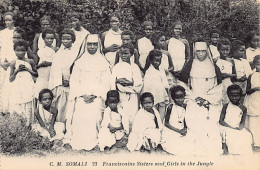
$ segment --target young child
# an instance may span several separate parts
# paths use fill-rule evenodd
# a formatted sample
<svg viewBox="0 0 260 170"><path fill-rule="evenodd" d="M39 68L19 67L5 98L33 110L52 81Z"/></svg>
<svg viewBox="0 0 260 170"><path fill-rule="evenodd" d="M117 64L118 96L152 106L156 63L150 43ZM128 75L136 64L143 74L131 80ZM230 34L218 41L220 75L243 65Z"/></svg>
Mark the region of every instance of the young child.
<svg viewBox="0 0 260 170"><path fill-rule="evenodd" d="M132 31L128 30L124 30L121 34L121 35L122 44L133 44L134 38L134 33ZM134 49L134 53L130 58L130 62L133 63L137 64L142 71L143 71L139 61L139 55L137 49ZM118 50L116 54L115 65L119 62L122 62L119 51Z"/></svg>
<svg viewBox="0 0 260 170"><path fill-rule="evenodd" d="M137 45L139 56L140 56L139 61L142 68L146 67L145 66L146 60L148 55L150 51L154 49L154 48L150 39L151 35L153 31L153 23L150 21L144 21L143 23L144 33L144 37L141 37L143 38L137 40Z"/></svg>
<svg viewBox="0 0 260 170"><path fill-rule="evenodd" d="M220 56L221 57L215 58L217 59L216 64L219 68L221 72L222 77L223 91L222 89L223 95L223 103L225 104L229 102L228 96L226 91L228 86L232 85L231 78L236 76L236 74L234 74L233 64L233 60L230 55L231 45L230 41L228 39L222 38L224 39L220 39L217 45L217 48L219 52Z"/></svg>
<svg viewBox="0 0 260 170"><path fill-rule="evenodd" d="M162 126L163 126L161 121L160 116L157 110L153 108L154 104L154 98L152 94L148 92L146 92L141 95L140 99L142 107L137 113L133 123L132 130L132 131L129 136L128 140L127 147L131 152L139 150L152 150L152 148L156 148L161 142L161 136Z"/></svg>
<svg viewBox="0 0 260 170"><path fill-rule="evenodd" d="M52 141L57 139L60 140L63 138L64 134L65 128L64 124L60 122L56 122L56 119L58 112L59 111L55 108L51 106L53 98L53 93L48 89L42 89L39 94L38 98L39 100L39 104L37 108L35 109L34 113L37 120L37 123L32 126L33 127L31 128L40 133L41 136L49 138Z"/></svg>
<svg viewBox="0 0 260 170"><path fill-rule="evenodd" d="M122 105L124 111L126 111L129 117L130 122L131 124L133 120L137 111L138 111L138 95L140 92L143 86L143 80L142 82L141 72L138 66L134 63L130 63L130 58L133 54L134 53L134 49L133 45L129 44L125 44L121 46L120 51L120 55L123 62L120 62L114 66L112 73L111 82L111 90L118 90L120 95L120 101Z"/></svg>
<svg viewBox="0 0 260 170"><path fill-rule="evenodd" d="M101 124L101 128L99 131L98 140L99 138L99 145L100 151L105 151L103 150L107 147L112 147L116 142L117 141L123 138L124 136L129 134L129 122L127 117L128 116L124 114L123 110L118 104L120 100L119 96L119 92L115 90L109 90L107 94L106 104L107 108L105 109L103 119Z"/></svg>
<svg viewBox="0 0 260 170"><path fill-rule="evenodd" d="M224 153L227 154L227 153L232 154L248 154L252 153L252 138L250 132L243 126L245 126L245 122L247 111L246 107L242 105L241 106L242 89L240 86L236 85L232 85L228 87L227 91L230 102L230 103L224 105L221 112L219 123L223 126L222 133L222 141L226 147L224 147Z"/></svg>
<svg viewBox="0 0 260 170"><path fill-rule="evenodd" d="M209 46L210 52L211 50L213 60L215 61L219 58L220 54L218 49L217 48L218 41L220 40L220 34L221 34L220 30L216 29L213 29L210 34L211 44Z"/></svg>
<svg viewBox="0 0 260 170"><path fill-rule="evenodd" d="M26 42L22 40L23 41L19 41L14 44L14 48L17 58L17 60L13 61L11 64L10 69L11 67L10 76L10 82L12 82L12 90L11 113L15 112L22 115L26 118L27 122L27 126L31 124L33 120L33 111L34 105L33 107L34 87L34 82L33 78L37 78L38 76L36 66L33 60L31 59L25 58L26 50L27 52L28 47Z"/></svg>
<svg viewBox="0 0 260 170"><path fill-rule="evenodd" d="M253 60L256 55L260 55L260 38L256 31L252 31L248 33L245 39L246 49L246 58L248 62L249 62L252 69L254 68Z"/></svg>
<svg viewBox="0 0 260 170"><path fill-rule="evenodd" d="M255 56L253 61L254 65L254 67L256 70L253 74L249 76L247 83L247 91L246 89L247 94L245 102L245 104L248 110L246 122L246 127L252 132L254 144L255 149L259 150L260 146L260 107L259 103L260 95L260 69L260 55L256 55L258 56Z"/></svg>
<svg viewBox="0 0 260 170"><path fill-rule="evenodd" d="M66 110L69 92L70 70L70 68L75 60L78 54L78 50L74 45L75 39L75 35L73 31L71 30L66 29L61 32L61 36L62 46L53 57L53 60L50 72L49 80L49 84L48 86L51 91L52 89L53 95L54 93L53 107L57 108L59 113L57 117L57 121L61 122L65 122L66 120Z"/></svg>
<svg viewBox="0 0 260 170"><path fill-rule="evenodd" d="M35 88L35 97L38 98L38 95L41 90L48 87L50 72L51 67L54 54L55 54L55 49L52 45L53 42L55 38L55 33L53 29L49 28L46 28L42 33L42 37L44 41L45 45L44 47L38 50L39 62L37 66L36 67L38 71L38 75L39 75L36 81Z"/></svg>
<svg viewBox="0 0 260 170"><path fill-rule="evenodd" d="M186 105L184 101L186 94L185 89L181 86L178 85L171 88L171 96L173 100L173 103L168 106L164 124L165 126L162 132L162 146L164 150L168 152L173 154L180 155L184 151L183 144L184 142L183 137L186 136L187 131L187 127L185 121L185 113Z"/></svg>
<svg viewBox="0 0 260 170"><path fill-rule="evenodd" d="M246 93L246 88L247 80L250 74L252 74L252 71L248 61L245 58L244 60L245 52L245 44L242 42L238 40L235 40L232 44L232 55L234 63L235 68L236 76L231 79L233 83L238 85L242 88L243 92L243 98Z"/></svg>
<svg viewBox="0 0 260 170"><path fill-rule="evenodd" d="M159 69L161 62L162 56L162 52L159 50L151 50L148 56L151 64L145 74L144 79L144 86L142 91L145 92L149 92L153 94L154 96L154 102L155 108L159 111L161 118L162 123L164 121L166 105L169 101L168 92L169 87L166 75L164 69Z"/></svg>

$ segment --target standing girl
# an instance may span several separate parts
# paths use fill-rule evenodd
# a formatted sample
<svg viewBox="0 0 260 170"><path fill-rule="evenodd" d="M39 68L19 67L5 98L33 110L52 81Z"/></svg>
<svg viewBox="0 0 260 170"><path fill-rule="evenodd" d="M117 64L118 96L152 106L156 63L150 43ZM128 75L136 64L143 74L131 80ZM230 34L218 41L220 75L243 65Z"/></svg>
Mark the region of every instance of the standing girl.
<svg viewBox="0 0 260 170"><path fill-rule="evenodd" d="M143 38L137 40L137 46L139 54L139 60L140 64L143 69L142 69L143 71L146 63L147 57L150 51L154 49L154 48L150 39L153 31L153 23L150 21L144 21L143 24L144 33L144 37L141 37Z"/></svg>
<svg viewBox="0 0 260 170"><path fill-rule="evenodd" d="M173 27L174 31L174 35L173 36L169 41L168 46L168 50L172 58L172 59L174 66L175 71L181 71L182 68L186 61L187 62L189 60L190 56L190 49L188 41L185 39L181 38L181 36L183 25L180 21L178 21L174 23Z"/></svg>
<svg viewBox="0 0 260 170"><path fill-rule="evenodd" d="M246 58L248 62L249 62L252 69L254 68L253 60L256 55L260 55L260 38L256 31L252 31L248 33L245 39L246 51Z"/></svg>
<svg viewBox="0 0 260 170"><path fill-rule="evenodd" d="M253 74L249 76L247 83L247 91L246 89L247 95L245 103L248 113L247 111L246 127L252 132L255 149L259 149L260 147L260 107L259 103L260 93L260 55L256 55L258 56L255 56L253 62L256 69L256 70Z"/></svg>
<svg viewBox="0 0 260 170"><path fill-rule="evenodd" d="M16 113L20 114L25 117L27 121L27 125L31 124L33 120L33 111L34 105L33 107L34 89L34 82L33 78L37 78L38 76L36 66L33 60L25 58L25 55L28 47L26 42L24 41L19 41L14 44L14 48L17 58L17 60L13 61L10 67L11 68L10 75L10 82L14 82L12 84L12 102L11 107L12 113L16 112Z"/></svg>
<svg viewBox="0 0 260 170"><path fill-rule="evenodd" d="M102 34L101 39L103 47L103 53L104 53L106 58L110 64L110 66L112 69L115 63L116 55L116 53L122 44L121 35L122 32L119 27L120 25L119 17L115 15L112 15L110 19L110 24L111 28L107 31Z"/></svg>

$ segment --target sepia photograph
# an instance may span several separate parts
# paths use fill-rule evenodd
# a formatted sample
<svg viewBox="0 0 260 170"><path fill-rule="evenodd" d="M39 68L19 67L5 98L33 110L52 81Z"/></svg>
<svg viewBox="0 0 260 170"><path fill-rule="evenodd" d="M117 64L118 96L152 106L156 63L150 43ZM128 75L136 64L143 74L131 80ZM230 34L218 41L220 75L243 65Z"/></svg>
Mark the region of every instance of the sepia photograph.
<svg viewBox="0 0 260 170"><path fill-rule="evenodd" d="M260 0L254 0L0 0L0 170L76 170L81 169L98 170L176 170L184 169L195 170L260 170L260 17Z"/></svg>

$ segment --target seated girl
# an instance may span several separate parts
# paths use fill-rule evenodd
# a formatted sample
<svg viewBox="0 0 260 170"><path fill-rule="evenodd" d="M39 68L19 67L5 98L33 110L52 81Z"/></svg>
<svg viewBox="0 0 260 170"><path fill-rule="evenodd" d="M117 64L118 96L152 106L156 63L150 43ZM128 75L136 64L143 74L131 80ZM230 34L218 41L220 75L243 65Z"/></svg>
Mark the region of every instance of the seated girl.
<svg viewBox="0 0 260 170"><path fill-rule="evenodd" d="M168 89L169 87L166 75L165 70L160 68L161 63L162 59L162 52L159 50L151 50L148 56L150 61L149 60L150 65L148 69L145 74L144 81L144 85L143 92L149 92L153 94L154 96L154 102L155 108L159 111L161 118L162 122L163 122L165 115L165 108L167 103L169 103Z"/></svg>
<svg viewBox="0 0 260 170"><path fill-rule="evenodd" d="M132 128L132 132L130 133L127 145L128 150L131 152L139 150L145 150L145 149L150 151L152 148L156 148L161 142L161 138L162 124L159 113L156 109L153 108L154 104L154 98L152 94L148 92L146 92L141 95L140 100L142 107L137 113L134 120Z"/></svg>
<svg viewBox="0 0 260 170"><path fill-rule="evenodd" d="M115 90L110 90L112 91L108 91L107 96L106 102L107 108L105 109L103 119L101 124L101 128L99 132L98 139L99 137L99 145L100 151L105 151L103 150L107 147L112 147L116 142L116 141L121 139L125 136L124 135L129 133L129 124L128 119L126 114L124 114L123 110L118 104L120 100L119 97L119 92Z"/></svg>
<svg viewBox="0 0 260 170"><path fill-rule="evenodd" d="M174 102L168 106L164 124L165 126L162 132L162 146L164 150L170 153L178 155L185 151L184 150L183 144L184 142L183 137L186 136L187 131L187 127L185 121L185 113L186 105L184 104L184 100L186 95L185 90L182 86L178 85L170 89L171 93L171 96Z"/></svg>
<svg viewBox="0 0 260 170"><path fill-rule="evenodd" d="M219 123L223 126L221 134L222 136L222 144L223 142L225 147L224 152L226 154L248 154L252 153L252 137L249 131L244 127L245 125L245 121L246 117L247 109L246 107L240 104L240 102L242 95L242 89L240 86L236 85L232 85L228 87L227 92L230 102L230 103L224 105L222 109L220 118Z"/></svg>
<svg viewBox="0 0 260 170"><path fill-rule="evenodd" d="M44 89L40 91L38 99L39 99L39 104L34 113L37 120L37 123L32 126L32 127L34 130L39 132L41 136L49 138L52 141L58 139L56 140L60 140L63 138L65 129L64 123L58 122L56 122L56 118L58 113L58 110L55 108L51 106L51 105L53 98L53 93L48 89Z"/></svg>

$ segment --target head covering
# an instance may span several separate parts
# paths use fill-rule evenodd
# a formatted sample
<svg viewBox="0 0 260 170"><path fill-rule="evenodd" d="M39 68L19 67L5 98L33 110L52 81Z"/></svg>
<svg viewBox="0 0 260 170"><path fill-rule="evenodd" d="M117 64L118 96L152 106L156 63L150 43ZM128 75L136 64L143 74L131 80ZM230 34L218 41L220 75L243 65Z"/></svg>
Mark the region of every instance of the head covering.
<svg viewBox="0 0 260 170"><path fill-rule="evenodd" d="M209 59L213 61L212 57L212 53L207 43L208 42L202 41L197 41L199 42L195 42L193 45L193 58L196 58L196 50L203 50L207 51L207 55Z"/></svg>
<svg viewBox="0 0 260 170"><path fill-rule="evenodd" d="M101 42L98 34L88 34L82 44L80 48L80 51L78 56L74 63L78 67L87 71L99 71L106 70L109 65L108 61L105 58L101 50ZM96 53L94 54L90 54L87 49L87 43L89 42L94 43L98 43L98 48Z"/></svg>

